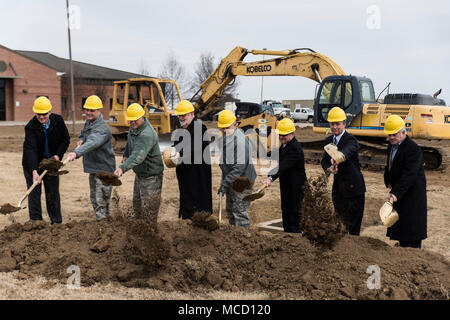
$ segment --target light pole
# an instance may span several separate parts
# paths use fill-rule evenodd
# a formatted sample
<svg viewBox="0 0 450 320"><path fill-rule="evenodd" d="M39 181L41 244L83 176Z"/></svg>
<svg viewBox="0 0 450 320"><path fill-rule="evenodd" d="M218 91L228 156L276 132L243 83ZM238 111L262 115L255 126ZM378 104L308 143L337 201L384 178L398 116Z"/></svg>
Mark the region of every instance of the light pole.
<svg viewBox="0 0 450 320"><path fill-rule="evenodd" d="M261 91L260 102L262 105L263 99L263 82L264 76L261 76ZM265 55L263 55L263 60L265 59ZM263 48L263 50L267 50L267 48Z"/></svg>
<svg viewBox="0 0 450 320"><path fill-rule="evenodd" d="M66 0L67 15L68 31L69 56L70 77L71 94L72 110L72 115L73 135L75 136L76 132L75 107L74 94L74 90L73 69L72 59L71 46L71 42L70 25L69 4L69 0Z"/></svg>

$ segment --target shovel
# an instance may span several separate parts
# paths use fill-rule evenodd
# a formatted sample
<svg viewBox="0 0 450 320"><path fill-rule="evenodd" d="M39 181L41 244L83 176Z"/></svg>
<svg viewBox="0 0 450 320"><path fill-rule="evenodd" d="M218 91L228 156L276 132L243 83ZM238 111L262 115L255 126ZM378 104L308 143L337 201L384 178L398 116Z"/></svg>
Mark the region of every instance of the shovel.
<svg viewBox="0 0 450 320"><path fill-rule="evenodd" d="M19 201L18 205L16 206L20 208L20 207L22 203L28 196L32 191L39 183L37 181L33 183L33 184L22 197ZM40 180L47 174L48 170L44 170L40 176ZM67 158L62 162L62 166L61 167L67 164L68 162L68 158ZM64 175L67 171L62 171Z"/></svg>
<svg viewBox="0 0 450 320"><path fill-rule="evenodd" d="M268 187L267 186L265 183L263 186L258 189L257 190L255 193L248 195L243 198L244 201L251 202L256 200L264 196L264 189Z"/></svg>
<svg viewBox="0 0 450 320"><path fill-rule="evenodd" d="M0 206L0 213L5 214L7 214L15 212L21 209L21 205L22 203L34 189L39 183L37 182L39 181L35 181L26 192L20 199L17 206L12 205L8 203L4 204L5 205ZM49 170L45 170L41 173L40 178L42 182L42 178L47 174ZM68 159L65 159L62 163L61 167L68 163ZM60 175L56 173L58 170L55 171L54 169L52 170L56 172L52 175ZM63 171L60 173L64 174L68 172L67 171ZM54 160L57 161L59 160Z"/></svg>

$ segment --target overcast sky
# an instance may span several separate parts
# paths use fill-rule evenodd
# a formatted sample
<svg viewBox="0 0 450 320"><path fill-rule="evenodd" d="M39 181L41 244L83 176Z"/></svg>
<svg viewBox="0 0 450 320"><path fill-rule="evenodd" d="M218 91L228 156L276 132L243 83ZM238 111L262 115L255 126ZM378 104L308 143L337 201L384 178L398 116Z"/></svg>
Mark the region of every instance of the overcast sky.
<svg viewBox="0 0 450 320"><path fill-rule="evenodd" d="M212 52L217 59L224 57L237 45L250 49L267 48L271 50L278 50L308 47L328 56L340 65L346 73L372 78L377 94L391 81L391 92L432 93L442 87L441 97L450 105L450 1L386 1L382 0L322 1L281 0L269 1L229 0L225 1L203 0L191 1L187 0L157 1L131 0L124 1L88 0L71 0L70 4L80 9L79 29L72 30L72 55L75 60L137 73L142 63L148 66L152 75L156 76L168 54L172 51L188 71L192 71L201 53ZM65 0L0 0L0 44L12 49L46 51L58 56L68 58ZM264 99L313 99L315 82L298 77L264 77ZM261 77L240 77L239 98L244 101L260 102ZM260 60L262 56L252 57L248 55L245 61Z"/></svg>

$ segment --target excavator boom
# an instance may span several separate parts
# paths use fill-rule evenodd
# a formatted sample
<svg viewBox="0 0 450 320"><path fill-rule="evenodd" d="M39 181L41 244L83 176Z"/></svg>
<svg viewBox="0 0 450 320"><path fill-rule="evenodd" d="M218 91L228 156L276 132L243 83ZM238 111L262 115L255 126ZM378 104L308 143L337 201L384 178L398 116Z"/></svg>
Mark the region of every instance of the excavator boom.
<svg viewBox="0 0 450 320"><path fill-rule="evenodd" d="M197 111L197 116L201 118L218 110L212 107L214 103L221 95L226 86L234 80L236 76L300 76L308 78L319 83L326 77L333 75L346 75L341 67L329 57L312 51L300 52L297 50L273 51L265 50L250 50L240 47L236 47L223 59L220 64L203 83L200 88L202 92L195 107ZM261 55L278 56L275 58L261 61L249 62L242 62L248 53L256 55Z"/></svg>

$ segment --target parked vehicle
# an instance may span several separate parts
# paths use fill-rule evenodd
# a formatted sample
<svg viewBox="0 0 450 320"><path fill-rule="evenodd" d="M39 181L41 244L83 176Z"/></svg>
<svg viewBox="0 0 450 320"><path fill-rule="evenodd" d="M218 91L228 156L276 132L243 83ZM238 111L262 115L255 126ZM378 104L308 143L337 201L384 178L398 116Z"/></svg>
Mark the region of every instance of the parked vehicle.
<svg viewBox="0 0 450 320"><path fill-rule="evenodd" d="M288 108L284 107L282 103L277 101L271 100L266 100L262 102L263 106L271 106L273 110L275 116L279 119L292 116L291 115L291 110Z"/></svg>
<svg viewBox="0 0 450 320"><path fill-rule="evenodd" d="M314 113L313 109L309 108L307 108L297 107L292 114L292 120L293 118L294 122L299 121L303 121L311 123L313 122Z"/></svg>

